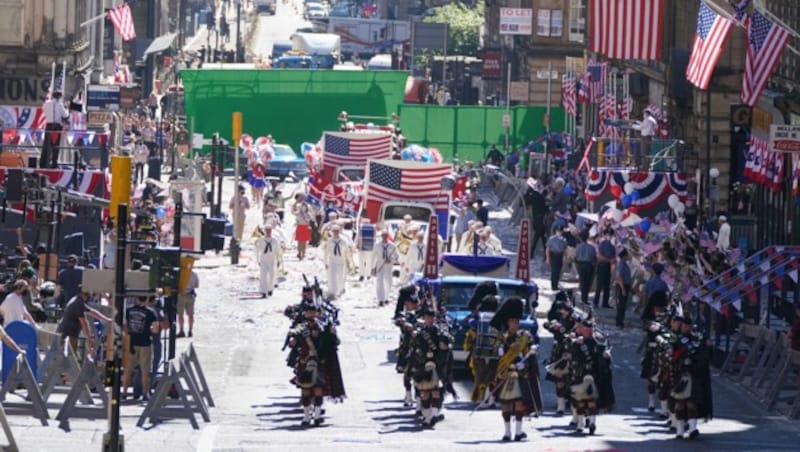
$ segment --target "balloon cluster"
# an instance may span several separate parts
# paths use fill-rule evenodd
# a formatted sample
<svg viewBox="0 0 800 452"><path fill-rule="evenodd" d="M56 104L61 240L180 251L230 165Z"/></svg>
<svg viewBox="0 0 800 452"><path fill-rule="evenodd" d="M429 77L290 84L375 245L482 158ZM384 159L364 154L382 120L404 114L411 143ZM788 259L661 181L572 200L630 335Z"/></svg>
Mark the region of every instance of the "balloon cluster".
<svg viewBox="0 0 800 452"><path fill-rule="evenodd" d="M630 182L626 182L622 188L618 185L611 185L611 191L613 196L621 201L624 208L628 208L632 206L639 200L641 196L639 192L635 189L634 185Z"/></svg>
<svg viewBox="0 0 800 452"><path fill-rule="evenodd" d="M442 163L443 159L439 151L434 148L426 148L418 145L412 144L401 151L400 155L402 160L419 161L429 163Z"/></svg>
<svg viewBox="0 0 800 452"><path fill-rule="evenodd" d="M315 144L309 142L305 142L301 144L301 154L304 158L308 165L313 168L317 165L321 158L321 153L319 149Z"/></svg>
<svg viewBox="0 0 800 452"><path fill-rule="evenodd" d="M667 199L669 207L673 210L678 217L681 217L685 211L686 207L684 203L680 201L679 197L675 194L671 194Z"/></svg>

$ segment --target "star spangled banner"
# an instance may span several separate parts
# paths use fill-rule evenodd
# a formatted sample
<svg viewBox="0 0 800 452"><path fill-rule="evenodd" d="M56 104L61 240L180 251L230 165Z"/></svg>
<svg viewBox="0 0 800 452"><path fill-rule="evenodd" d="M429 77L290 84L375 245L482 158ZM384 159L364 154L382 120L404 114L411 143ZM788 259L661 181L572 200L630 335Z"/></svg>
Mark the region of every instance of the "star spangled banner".
<svg viewBox="0 0 800 452"><path fill-rule="evenodd" d="M322 140L322 166L336 167L343 166L364 166L369 159L387 159L391 157L391 135L384 133L325 132Z"/></svg>
<svg viewBox="0 0 800 452"><path fill-rule="evenodd" d="M136 35L130 7L127 3L123 3L123 4L108 11L108 16L114 27L123 41L128 41L136 38Z"/></svg>
<svg viewBox="0 0 800 452"><path fill-rule="evenodd" d="M701 0L697 20L697 25L692 52L686 72L687 80L697 87L706 90L722 51L723 46L733 26L732 21L717 14L705 3Z"/></svg>
<svg viewBox="0 0 800 452"><path fill-rule="evenodd" d="M751 107L756 104L788 44L791 35L789 31L773 22L756 10L744 20L748 33L748 42L741 95L742 101Z"/></svg>
<svg viewBox="0 0 800 452"><path fill-rule="evenodd" d="M609 58L629 60L661 60L664 19L664 0L591 0L590 5L590 20L592 33L590 43L590 50L605 55Z"/></svg>
<svg viewBox="0 0 800 452"><path fill-rule="evenodd" d="M450 165L398 160L371 160L368 164L367 174L366 197L367 201L375 201L382 202L400 200L411 200L433 204L437 210L448 208L448 192L441 189L441 179L452 172Z"/></svg>

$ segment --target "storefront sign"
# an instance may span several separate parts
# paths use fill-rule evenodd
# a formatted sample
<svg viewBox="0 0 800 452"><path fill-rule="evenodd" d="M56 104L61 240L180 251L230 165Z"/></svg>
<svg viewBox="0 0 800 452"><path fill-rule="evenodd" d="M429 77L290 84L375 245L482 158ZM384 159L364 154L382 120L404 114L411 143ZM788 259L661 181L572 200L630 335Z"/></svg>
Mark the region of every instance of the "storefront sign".
<svg viewBox="0 0 800 452"><path fill-rule="evenodd" d="M500 34L511 35L532 35L532 26L533 10L529 8L500 8L500 13L499 26Z"/></svg>
<svg viewBox="0 0 800 452"><path fill-rule="evenodd" d="M134 108L138 99L140 98L141 89L138 86L134 87L120 87L120 108Z"/></svg>
<svg viewBox="0 0 800 452"><path fill-rule="evenodd" d="M113 122L113 115L111 112L103 111L88 111L87 114L87 120L88 124L95 125L100 125L109 124Z"/></svg>
<svg viewBox="0 0 800 452"><path fill-rule="evenodd" d="M502 72L501 64L502 60L502 53L500 49L484 49L483 54L483 64L481 73L482 79L497 79L501 78Z"/></svg>
<svg viewBox="0 0 800 452"><path fill-rule="evenodd" d="M103 110L115 112L120 110L120 85L89 85L86 106L87 111L94 111Z"/></svg>
<svg viewBox="0 0 800 452"><path fill-rule="evenodd" d="M800 152L800 125L772 125L770 132L770 146L772 151L785 152Z"/></svg>
<svg viewBox="0 0 800 452"><path fill-rule="evenodd" d="M31 105L41 105L45 100L50 84L50 78L14 76L8 76L0 75L0 104Z"/></svg>

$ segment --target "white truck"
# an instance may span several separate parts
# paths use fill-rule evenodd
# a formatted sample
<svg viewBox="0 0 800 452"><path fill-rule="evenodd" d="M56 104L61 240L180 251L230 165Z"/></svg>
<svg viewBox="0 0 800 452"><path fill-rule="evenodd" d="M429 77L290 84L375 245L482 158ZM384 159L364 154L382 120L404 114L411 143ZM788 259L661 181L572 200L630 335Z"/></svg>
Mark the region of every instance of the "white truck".
<svg viewBox="0 0 800 452"><path fill-rule="evenodd" d="M319 68L330 69L340 62L341 48L341 40L339 36L335 34L321 33L296 33L291 36L292 46L292 52L298 55L307 55L312 57L315 61L315 66Z"/></svg>
<svg viewBox="0 0 800 452"><path fill-rule="evenodd" d="M379 19L367 19L344 17L329 17L327 32L336 34L341 37L342 54L347 57L356 57L367 59L377 54L387 54L394 48L411 42L411 25L409 21L399 21Z"/></svg>

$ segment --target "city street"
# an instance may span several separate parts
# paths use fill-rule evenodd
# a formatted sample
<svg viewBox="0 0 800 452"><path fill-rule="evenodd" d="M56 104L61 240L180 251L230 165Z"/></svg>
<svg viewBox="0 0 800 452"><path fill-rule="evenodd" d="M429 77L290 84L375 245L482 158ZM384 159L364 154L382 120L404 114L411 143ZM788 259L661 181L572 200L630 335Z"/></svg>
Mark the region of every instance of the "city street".
<svg viewBox="0 0 800 452"><path fill-rule="evenodd" d="M277 0L277 9L276 14L271 16L263 14L258 16L253 36L250 43L250 53L257 60L271 55L274 42L284 40L289 40L291 35L300 25L303 21L302 16L297 12L302 10L302 2L293 3L289 2L285 3L281 0Z"/></svg>
<svg viewBox="0 0 800 452"><path fill-rule="evenodd" d="M509 447L530 450L689 450L742 451L795 450L800 438L796 426L779 416L769 414L726 380L714 379L715 420L699 426L703 435L696 441L674 440L659 419L646 411L646 396L635 349L641 340L638 330L621 333L613 326L601 325L613 347L617 407L613 414L600 416L595 436L576 436L567 426L570 417L553 417L555 402L553 385L543 381L546 411L545 416L525 422L529 437L525 444L502 445L502 421L498 410L472 412L472 405L467 399L471 384L463 378L457 386L460 400L445 400L445 420L432 431L420 431L411 411L402 407L402 379L387 360L387 351L397 346L397 333L391 322L393 307L377 308L372 282L360 283L353 277L348 278L347 292L336 304L341 308L340 351L347 397L343 404L326 404L327 416L322 427L301 430L299 425L302 414L297 402L299 391L290 384L291 370L285 366L285 354L281 349L289 321L281 314L286 305L298 302L303 272L310 277L324 275L319 249L311 249L310 259L299 263L291 249L285 253L289 276L269 299L254 298L252 293L257 290L257 266L253 253L253 240L244 240L240 265L232 266L226 254L205 256L197 264L200 283L194 339L178 339L178 351L193 340L217 405L211 409L211 421L195 432L186 420L172 420L144 429L134 427L143 406L133 401L124 402L121 413L127 451L169 450L173 451L314 450L404 450L419 444L430 450L499 450ZM58 429L56 421L43 428L31 417L11 416L11 424L21 450L99 450L107 422L73 419L70 434ZM490 220L503 236L510 236L504 211L496 211ZM252 208L248 213L245 237L249 237L260 215ZM553 293L543 289L539 311L546 311ZM544 333L541 357L549 354L550 338ZM540 288L546 285L546 276L535 271ZM233 184L226 180L226 200Z"/></svg>

